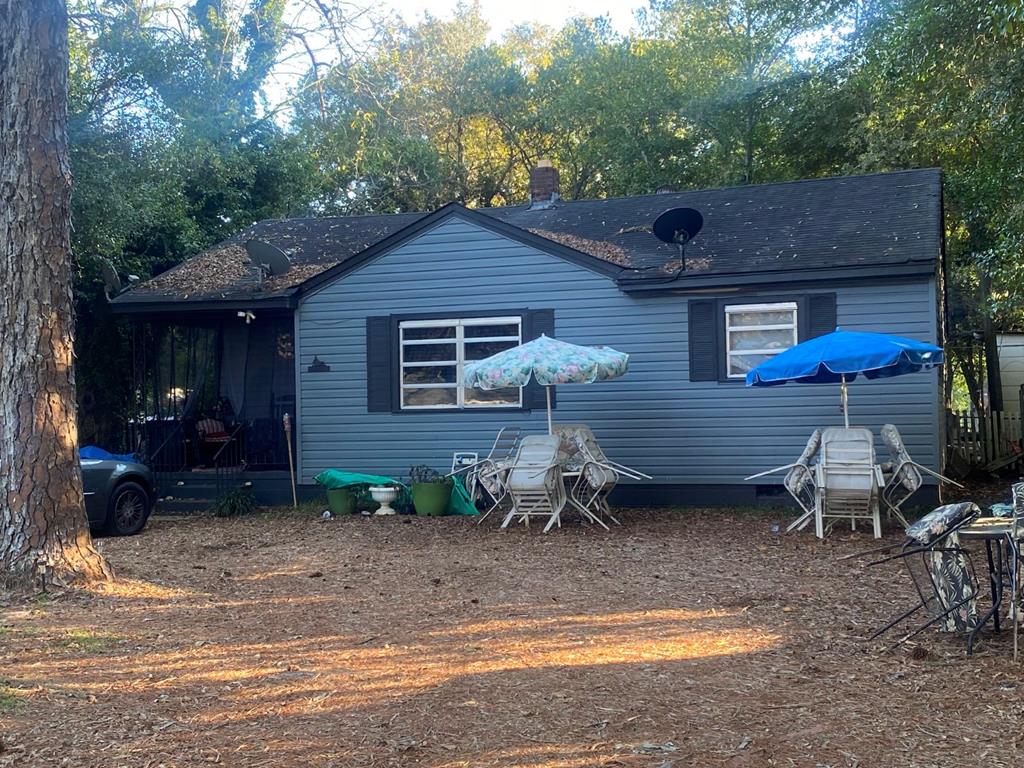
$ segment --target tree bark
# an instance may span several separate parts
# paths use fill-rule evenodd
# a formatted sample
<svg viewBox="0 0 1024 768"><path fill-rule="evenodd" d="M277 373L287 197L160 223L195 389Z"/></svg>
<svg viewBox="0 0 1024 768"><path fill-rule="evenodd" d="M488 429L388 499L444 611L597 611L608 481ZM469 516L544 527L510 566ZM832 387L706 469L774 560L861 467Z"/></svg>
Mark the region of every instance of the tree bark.
<svg viewBox="0 0 1024 768"><path fill-rule="evenodd" d="M0 585L19 590L111 578L111 568L93 546L85 514L78 450L73 362L72 262L70 250L70 208L71 178L66 137L68 60L67 11L64 0L0 0Z"/></svg>

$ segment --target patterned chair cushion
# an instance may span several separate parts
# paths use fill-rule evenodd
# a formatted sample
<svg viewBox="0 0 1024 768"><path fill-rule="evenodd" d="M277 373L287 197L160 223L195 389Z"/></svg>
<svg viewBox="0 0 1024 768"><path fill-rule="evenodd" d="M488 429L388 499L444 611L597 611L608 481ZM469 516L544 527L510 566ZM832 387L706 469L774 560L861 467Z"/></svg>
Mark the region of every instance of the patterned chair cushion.
<svg viewBox="0 0 1024 768"><path fill-rule="evenodd" d="M906 535L918 543L924 545L928 545L952 529L964 522L980 515L980 508L971 501L947 505L937 508L906 528Z"/></svg>
<svg viewBox="0 0 1024 768"><path fill-rule="evenodd" d="M970 631L976 628L979 620L977 598L978 590L965 554L959 547L957 534L953 533L946 541L948 545L924 553L936 600L929 607L933 615L945 614L939 623L941 631L958 633Z"/></svg>
<svg viewBox="0 0 1024 768"><path fill-rule="evenodd" d="M883 465L883 471L894 472L899 468L899 474L890 480L890 485L897 483L902 484L911 494L922 486L922 478L920 473L911 462L911 458L897 428L891 424L882 425L880 433L882 439L887 448L891 461Z"/></svg>

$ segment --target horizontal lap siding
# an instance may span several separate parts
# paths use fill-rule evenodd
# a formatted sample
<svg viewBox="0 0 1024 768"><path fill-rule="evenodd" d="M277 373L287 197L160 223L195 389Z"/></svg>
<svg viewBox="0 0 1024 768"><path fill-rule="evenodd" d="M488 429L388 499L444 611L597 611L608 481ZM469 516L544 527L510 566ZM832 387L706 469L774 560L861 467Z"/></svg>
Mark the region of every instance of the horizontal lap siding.
<svg viewBox="0 0 1024 768"><path fill-rule="evenodd" d="M634 298L621 292L611 280L460 220L449 220L306 298L299 310L301 413L300 446L302 479L306 482L325 467L404 476L415 463L446 469L455 450L487 451L498 428L511 423L539 433L546 430L545 413L366 413L365 317L374 315L445 312L555 308L556 336L580 344L606 344L631 354L629 375L616 381L559 388L555 420L590 423L610 457L652 474L660 483L737 484L746 475L796 457L813 427L841 423L836 387L800 386L752 390L739 385L688 381L687 299L676 296ZM890 420L899 425L913 454L933 466L937 463L937 375L929 373L885 381L852 384L850 397L852 422L877 427ZM850 329L883 330L923 339L935 339L935 302L929 282L835 289L840 326ZM332 367L329 373L308 373L306 369L315 356Z"/></svg>

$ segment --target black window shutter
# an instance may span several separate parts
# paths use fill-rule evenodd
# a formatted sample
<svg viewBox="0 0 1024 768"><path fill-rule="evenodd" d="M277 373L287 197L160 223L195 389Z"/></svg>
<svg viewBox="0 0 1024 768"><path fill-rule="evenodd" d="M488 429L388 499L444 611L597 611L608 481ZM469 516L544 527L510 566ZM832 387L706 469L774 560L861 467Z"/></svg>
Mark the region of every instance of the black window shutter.
<svg viewBox="0 0 1024 768"><path fill-rule="evenodd" d="M718 339L718 323L717 312L718 302L714 300L688 300L688 307L689 381L719 381L720 358Z"/></svg>
<svg viewBox="0 0 1024 768"><path fill-rule="evenodd" d="M837 321L836 294L831 292L826 294L812 294L807 297L807 309L806 338L811 339L836 331Z"/></svg>
<svg viewBox="0 0 1024 768"><path fill-rule="evenodd" d="M366 326L367 403L367 410L371 413L392 411L392 393L395 388L392 371L393 347L391 316L379 316L377 317L367 317Z"/></svg>
<svg viewBox="0 0 1024 768"><path fill-rule="evenodd" d="M539 310L530 310L524 320L524 342L538 338L542 335L555 338L555 315L553 309L541 309ZM523 406L528 409L547 409L545 388L532 380L523 391ZM552 408L556 407L556 388L552 388L551 395Z"/></svg>

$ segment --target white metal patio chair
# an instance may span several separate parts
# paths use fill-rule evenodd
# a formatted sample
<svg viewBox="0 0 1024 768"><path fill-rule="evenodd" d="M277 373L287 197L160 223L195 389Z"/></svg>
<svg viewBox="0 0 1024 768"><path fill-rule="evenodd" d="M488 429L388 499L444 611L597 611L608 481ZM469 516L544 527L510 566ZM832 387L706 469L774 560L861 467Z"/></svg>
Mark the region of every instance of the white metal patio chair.
<svg viewBox="0 0 1024 768"><path fill-rule="evenodd" d="M464 473L466 489L474 503L481 497L481 491L485 491L490 496L492 503L486 512L476 521L478 525L503 504L508 494L506 483L508 475L522 436L522 429L518 427L506 427L499 430L488 454L484 459L453 469L449 476Z"/></svg>
<svg viewBox="0 0 1024 768"><path fill-rule="evenodd" d="M892 472L882 491L881 497L889 512L899 520L905 528L909 525L901 510L901 506L923 485L923 473L934 477L941 481L962 487L960 484L920 464L912 459L896 426L891 424L885 424L880 431L881 437L889 453L891 468L883 467L883 476L886 469Z"/></svg>
<svg viewBox="0 0 1024 768"><path fill-rule="evenodd" d="M570 487L569 502L581 512L585 517L608 529L601 517L606 517L618 525L619 521L612 515L608 497L619 482L620 476L635 480L651 480L651 476L612 461L605 454L589 426L582 424L559 424L553 426L553 433L562 437L563 453L569 456L568 465L562 467L576 476ZM565 449L568 444L573 449Z"/></svg>
<svg viewBox="0 0 1024 768"><path fill-rule="evenodd" d="M822 432L820 459L816 466L816 496L815 514L816 536L823 538L826 530L838 519L849 519L854 530L858 520L871 520L875 538L881 538L880 497L884 482L875 456L873 435L869 429L829 427Z"/></svg>
<svg viewBox="0 0 1024 768"><path fill-rule="evenodd" d="M820 449L822 434L820 428L812 433L801 455L795 462L758 473L744 479L751 480L775 473L785 471L783 485L797 503L801 510L801 515L787 527L787 532L806 527L815 514L817 494L815 462Z"/></svg>
<svg viewBox="0 0 1024 768"><path fill-rule="evenodd" d="M506 487L513 506L502 522L501 528L506 528L512 520L517 518L528 524L530 517L547 518L544 533L556 524L560 526L560 516L567 500L565 487L558 458L561 440L557 435L526 436L521 440L516 456L507 477Z"/></svg>

